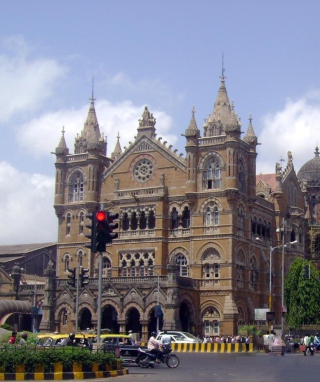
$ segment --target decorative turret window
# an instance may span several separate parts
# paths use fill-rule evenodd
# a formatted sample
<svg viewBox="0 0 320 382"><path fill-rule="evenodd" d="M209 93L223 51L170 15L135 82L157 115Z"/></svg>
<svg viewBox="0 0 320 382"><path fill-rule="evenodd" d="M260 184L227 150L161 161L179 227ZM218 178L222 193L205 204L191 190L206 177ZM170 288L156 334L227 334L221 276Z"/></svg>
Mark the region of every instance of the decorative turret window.
<svg viewBox="0 0 320 382"><path fill-rule="evenodd" d="M219 225L219 213L218 206L213 203L210 203L209 207L208 205L205 211L205 224L207 227Z"/></svg>
<svg viewBox="0 0 320 382"><path fill-rule="evenodd" d="M179 276L186 277L188 277L189 273L188 268L188 262L186 256L182 254L178 254L176 257L176 264L178 268L178 272Z"/></svg>
<svg viewBox="0 0 320 382"><path fill-rule="evenodd" d="M220 167L219 163L214 160L213 160L207 165L206 172L202 175L204 175L204 188L207 189L215 189L220 188L221 178L221 174Z"/></svg>
<svg viewBox="0 0 320 382"><path fill-rule="evenodd" d="M82 174L78 171L72 175L70 180L69 183L69 202L76 202L83 201L84 197L84 182Z"/></svg>

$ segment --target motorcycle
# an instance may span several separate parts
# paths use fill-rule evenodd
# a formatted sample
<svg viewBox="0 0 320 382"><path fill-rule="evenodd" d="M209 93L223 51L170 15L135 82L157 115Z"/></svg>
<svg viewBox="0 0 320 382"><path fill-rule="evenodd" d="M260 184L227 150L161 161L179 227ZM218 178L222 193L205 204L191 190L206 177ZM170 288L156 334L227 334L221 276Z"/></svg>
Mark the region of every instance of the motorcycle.
<svg viewBox="0 0 320 382"><path fill-rule="evenodd" d="M177 368L180 362L179 358L174 354L172 354L172 350L170 345L167 345L163 344L162 347L162 351L163 353L160 359L161 363L165 363L169 368ZM138 355L135 361L140 367L145 368L151 367L153 368L155 364L156 355L147 351L145 351L139 348L138 351Z"/></svg>

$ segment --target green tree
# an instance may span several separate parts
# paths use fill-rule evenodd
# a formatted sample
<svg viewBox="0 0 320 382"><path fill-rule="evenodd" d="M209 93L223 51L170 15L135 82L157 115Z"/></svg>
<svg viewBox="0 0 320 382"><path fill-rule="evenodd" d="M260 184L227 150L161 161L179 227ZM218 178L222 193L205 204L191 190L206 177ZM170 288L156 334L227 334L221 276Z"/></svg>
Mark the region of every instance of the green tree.
<svg viewBox="0 0 320 382"><path fill-rule="evenodd" d="M320 280L319 273L314 266L311 261L306 261L300 258L296 258L292 264L289 272L285 280L284 291L286 304L287 306L286 321L287 325L294 328L298 328L305 324L305 325L312 324L320 324L320 301L319 297L320 293ZM310 278L304 278L304 266L310 264Z"/></svg>

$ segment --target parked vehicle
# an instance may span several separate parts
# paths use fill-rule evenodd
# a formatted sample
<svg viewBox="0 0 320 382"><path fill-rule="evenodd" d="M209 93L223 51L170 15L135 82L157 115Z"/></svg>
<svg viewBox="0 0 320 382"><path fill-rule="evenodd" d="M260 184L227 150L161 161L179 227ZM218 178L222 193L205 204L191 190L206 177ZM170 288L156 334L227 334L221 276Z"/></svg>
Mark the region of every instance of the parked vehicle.
<svg viewBox="0 0 320 382"><path fill-rule="evenodd" d="M161 349L163 353L162 357L160 359L161 363L166 363L166 365L170 368L175 368L179 366L180 361L178 357L174 354L172 352L171 346L169 345L162 345ZM152 369L155 365L156 354L151 353L147 350L143 350L139 347L139 352L137 357L135 361L140 367L145 368L152 367Z"/></svg>
<svg viewBox="0 0 320 382"><path fill-rule="evenodd" d="M170 335L172 344L173 343L202 343L202 340L198 338L187 332L175 331L167 331L166 335ZM164 334L164 332L159 332L156 338L159 341L161 341L161 339Z"/></svg>
<svg viewBox="0 0 320 382"><path fill-rule="evenodd" d="M67 346L67 343L69 339L69 334L52 334L48 333L46 334L41 334L37 335L37 340L36 345L40 347L48 347L63 346ZM75 334L74 337L74 344L73 346L85 348L91 350L92 350L92 345L91 341L82 334Z"/></svg>

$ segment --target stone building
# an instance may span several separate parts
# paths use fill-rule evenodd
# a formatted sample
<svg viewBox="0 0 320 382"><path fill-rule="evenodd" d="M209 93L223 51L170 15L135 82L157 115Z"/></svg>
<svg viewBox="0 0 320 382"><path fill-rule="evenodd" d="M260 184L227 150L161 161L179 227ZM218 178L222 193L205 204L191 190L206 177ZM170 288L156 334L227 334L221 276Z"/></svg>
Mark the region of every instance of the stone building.
<svg viewBox="0 0 320 382"><path fill-rule="evenodd" d="M184 134L186 154L179 154L156 134L156 119L146 106L143 112L133 141L122 151L119 134L114 152L107 156L107 143L100 130L93 97L84 126L75 139L74 154L70 154L63 134L55 152L56 158L55 209L59 224L56 272L51 264L46 271L47 280L42 308L43 314L40 329L67 332L75 329L76 289L68 285L68 269L80 266L90 269L90 283L79 291L79 329L93 328L97 326L98 314L102 314L102 327L121 333L131 330L145 339L156 326L155 308L158 300L161 306L160 329L178 329L201 335L235 335L239 323L254 321L255 309L269 307L270 247L281 245L281 237L275 232L278 227L283 227L286 242L298 241L294 245L286 247L285 273L295 256L304 256L304 224L305 202L293 165L292 154L288 152L288 163L284 169L277 163L275 174L256 176L257 138L250 118L243 139L240 120L229 100L223 76L211 114L206 119L202 130L198 129L194 109ZM97 312L99 254L92 253L86 248L89 220L85 215L100 208L120 214L118 236L103 254L103 275L102 312ZM272 270L272 292L277 323L281 318L281 250L273 252Z"/></svg>

